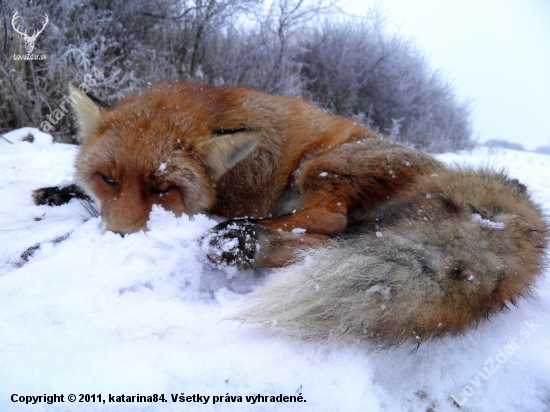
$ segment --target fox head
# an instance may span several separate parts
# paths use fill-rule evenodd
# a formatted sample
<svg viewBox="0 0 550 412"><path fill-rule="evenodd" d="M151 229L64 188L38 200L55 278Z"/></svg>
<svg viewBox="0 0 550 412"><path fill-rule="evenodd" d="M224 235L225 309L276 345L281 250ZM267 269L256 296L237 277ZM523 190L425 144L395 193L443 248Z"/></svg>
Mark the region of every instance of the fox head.
<svg viewBox="0 0 550 412"><path fill-rule="evenodd" d="M260 133L257 129L230 124L226 127L218 125L223 119L221 104L204 104L204 98L211 102L221 100L213 93L220 93L210 88L211 97L199 86L180 83L165 83L124 100L114 107L105 107L81 92L75 84L71 83L68 88L75 110L81 146L75 165L77 182L98 204L102 218L108 230L120 233L130 233L145 229L153 205L159 205L177 215L208 212L216 200L216 183L226 172L251 153L259 143Z"/></svg>

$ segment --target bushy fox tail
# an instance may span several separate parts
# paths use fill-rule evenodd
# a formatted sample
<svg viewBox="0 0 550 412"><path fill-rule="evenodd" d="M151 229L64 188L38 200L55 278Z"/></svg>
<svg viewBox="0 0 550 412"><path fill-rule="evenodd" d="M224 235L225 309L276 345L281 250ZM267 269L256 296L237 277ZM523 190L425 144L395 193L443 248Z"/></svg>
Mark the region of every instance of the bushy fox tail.
<svg viewBox="0 0 550 412"><path fill-rule="evenodd" d="M539 207L531 201L524 186L504 174L469 170L448 170L420 181L410 192L372 212L360 233L350 234L334 240L329 246L302 252L296 263L273 274L265 286L247 297L244 310L236 318L265 327L272 327L290 337L330 341L357 339L367 341L377 347L388 347L410 342L421 342L429 338L458 333L530 292L532 285L547 263L545 249L548 243L548 225Z"/></svg>

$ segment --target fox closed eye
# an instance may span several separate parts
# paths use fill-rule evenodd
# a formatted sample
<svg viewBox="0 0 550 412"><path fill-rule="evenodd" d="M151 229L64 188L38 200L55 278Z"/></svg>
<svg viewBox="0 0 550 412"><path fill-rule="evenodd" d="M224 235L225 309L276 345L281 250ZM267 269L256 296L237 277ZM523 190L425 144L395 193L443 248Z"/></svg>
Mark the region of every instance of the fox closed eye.
<svg viewBox="0 0 550 412"><path fill-rule="evenodd" d="M168 186L166 187L154 187L150 189L151 194L161 194L166 193L170 191L176 187L174 186Z"/></svg>
<svg viewBox="0 0 550 412"><path fill-rule="evenodd" d="M168 192L175 188L175 186L161 186L159 187L153 187L150 189L150 193L153 194L163 194ZM114 180L101 173L100 174L100 175L103 181L109 186L114 188L118 186L118 183Z"/></svg>
<svg viewBox="0 0 550 412"><path fill-rule="evenodd" d="M101 173L100 174L100 175L103 181L110 186L113 187L113 188L117 186L117 182L112 179Z"/></svg>

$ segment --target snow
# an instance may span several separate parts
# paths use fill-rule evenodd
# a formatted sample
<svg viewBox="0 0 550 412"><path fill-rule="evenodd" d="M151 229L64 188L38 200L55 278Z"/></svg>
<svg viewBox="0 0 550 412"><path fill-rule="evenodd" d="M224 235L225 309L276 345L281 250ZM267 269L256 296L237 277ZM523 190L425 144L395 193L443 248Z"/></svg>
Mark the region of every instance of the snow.
<svg viewBox="0 0 550 412"><path fill-rule="evenodd" d="M150 411L213 410L388 411L458 411L452 399L465 411L549 410L550 398L550 286L545 276L537 283L535 297L525 298L465 335L422 344L417 350L402 348L374 353L353 345L328 347L283 339L267 331L258 331L227 319L237 312L244 293L261 286L266 273L216 270L209 266L197 241L218 223L205 215L178 218L158 207L152 211L148 230L123 237L104 230L99 218L91 218L78 200L59 207L35 206L30 191L72 179L76 146L52 143L51 137L28 127L4 135L12 144L0 138L0 307L0 411ZM504 169L525 184L548 212L550 205L550 156L506 150L478 149L468 153L438 155L439 159L448 163L481 165ZM167 402L108 403L108 396L164 395ZM305 402L247 402L246 396L302 396ZM24 404L25 396L55 395L64 395L64 402ZM79 394L101 394L106 404L78 402ZM19 256L35 244L42 244L26 262ZM30 133L35 135L34 143L20 141ZM172 395L182 396L186 403L172 402ZM78 395L75 404L68 401L69 393ZM52 241L69 233L67 240Z"/></svg>
<svg viewBox="0 0 550 412"><path fill-rule="evenodd" d="M472 213L472 218L482 226L491 229L499 230L503 230L505 228L505 224L502 222L494 222L488 219L483 218L480 214L474 213L473 215Z"/></svg>

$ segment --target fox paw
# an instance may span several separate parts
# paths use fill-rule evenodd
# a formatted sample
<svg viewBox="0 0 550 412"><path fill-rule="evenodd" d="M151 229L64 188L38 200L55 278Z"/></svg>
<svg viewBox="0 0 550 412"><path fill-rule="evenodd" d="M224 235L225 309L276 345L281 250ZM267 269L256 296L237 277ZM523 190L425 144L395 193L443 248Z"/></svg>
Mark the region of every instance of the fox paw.
<svg viewBox="0 0 550 412"><path fill-rule="evenodd" d="M41 205L58 206L69 202L73 198L81 199L90 201L91 199L76 185L73 184L65 187L47 187L39 189L33 191L33 197L36 205Z"/></svg>
<svg viewBox="0 0 550 412"><path fill-rule="evenodd" d="M269 241L270 236L274 232L268 229L252 220L229 220L218 225L212 229L212 232L203 238L202 242L207 248L207 255L208 260L216 265L225 265L234 266L241 270L250 269L258 267L262 267L262 244Z"/></svg>

